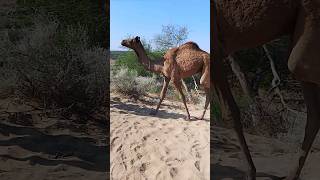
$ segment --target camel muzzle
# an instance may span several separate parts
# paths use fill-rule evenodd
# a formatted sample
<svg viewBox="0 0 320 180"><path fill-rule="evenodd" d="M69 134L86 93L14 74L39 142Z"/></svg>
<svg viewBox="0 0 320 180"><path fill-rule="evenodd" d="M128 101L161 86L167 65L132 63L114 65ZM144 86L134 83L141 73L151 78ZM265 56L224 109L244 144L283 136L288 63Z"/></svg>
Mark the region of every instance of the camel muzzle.
<svg viewBox="0 0 320 180"><path fill-rule="evenodd" d="M126 43L124 39L121 43L122 46L126 46Z"/></svg>

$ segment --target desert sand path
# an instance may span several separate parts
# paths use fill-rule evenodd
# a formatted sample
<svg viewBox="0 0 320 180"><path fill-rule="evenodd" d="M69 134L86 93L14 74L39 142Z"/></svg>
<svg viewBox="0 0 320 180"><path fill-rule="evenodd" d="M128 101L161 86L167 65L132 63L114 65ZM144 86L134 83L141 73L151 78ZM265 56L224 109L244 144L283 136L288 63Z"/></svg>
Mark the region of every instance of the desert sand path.
<svg viewBox="0 0 320 180"><path fill-rule="evenodd" d="M206 119L201 121L197 120L189 121L184 120L184 116L185 112L182 103L165 100L161 110L157 116L149 116L148 114L153 106L149 103L134 102L112 95L110 117L111 121L110 154L111 166L110 171L111 179L115 180L128 179L137 179L135 180L152 179L167 180L174 179L178 180L182 179L189 180L209 180L210 169L209 120L209 112L207 112ZM202 104L197 107L187 104L190 108L191 116L200 116L202 109Z"/></svg>
<svg viewBox="0 0 320 180"><path fill-rule="evenodd" d="M257 169L257 180L278 180L278 177L285 177L293 167L296 161L299 144L290 142L281 141L269 138L247 134L245 134L253 159ZM212 130L211 146L214 150L213 156L211 156L211 165L213 168L213 180L242 180L245 174L246 166L244 162L244 158L241 153L239 144L236 138L234 131L226 128L214 127ZM318 136L308 158L301 174L301 180L318 180L320 176L319 167L318 165L320 161L320 149L319 136ZM282 139L287 139L291 137L290 136ZM298 138L302 141L302 138Z"/></svg>

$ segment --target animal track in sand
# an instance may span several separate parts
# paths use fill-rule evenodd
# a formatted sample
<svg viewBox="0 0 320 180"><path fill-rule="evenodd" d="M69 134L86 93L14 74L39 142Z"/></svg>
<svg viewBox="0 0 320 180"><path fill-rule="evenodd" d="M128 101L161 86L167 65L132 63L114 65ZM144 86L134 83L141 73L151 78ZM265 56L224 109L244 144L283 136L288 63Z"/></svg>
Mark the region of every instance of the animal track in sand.
<svg viewBox="0 0 320 180"><path fill-rule="evenodd" d="M127 132L131 130L132 128L132 126L129 126L125 131Z"/></svg>
<svg viewBox="0 0 320 180"><path fill-rule="evenodd" d="M127 169L127 164L125 162L126 157L125 157L123 153L122 153L120 157L121 157L121 164L123 164L125 169L126 171Z"/></svg>
<svg viewBox="0 0 320 180"><path fill-rule="evenodd" d="M138 159L140 160L143 156L139 153L136 154Z"/></svg>
<svg viewBox="0 0 320 180"><path fill-rule="evenodd" d="M151 136L149 133L147 136L146 134L143 138L144 142L145 141Z"/></svg>
<svg viewBox="0 0 320 180"><path fill-rule="evenodd" d="M116 152L118 152L122 149L122 145L121 145L117 148Z"/></svg>
<svg viewBox="0 0 320 180"><path fill-rule="evenodd" d="M138 122L134 122L134 124L135 126L141 124Z"/></svg>
<svg viewBox="0 0 320 180"><path fill-rule="evenodd" d="M178 169L173 167L174 168L171 168L169 172L170 172L170 176L173 178L174 177L178 174Z"/></svg>
<svg viewBox="0 0 320 180"><path fill-rule="evenodd" d="M116 137L112 139L110 145L110 149L112 150L114 146L115 140L119 139L119 137Z"/></svg>
<svg viewBox="0 0 320 180"><path fill-rule="evenodd" d="M201 157L200 153L197 151L196 154L196 158L200 159Z"/></svg>
<svg viewBox="0 0 320 180"><path fill-rule="evenodd" d="M197 160L194 164L195 166L198 170L199 172L200 170L200 162L198 161Z"/></svg>
<svg viewBox="0 0 320 180"><path fill-rule="evenodd" d="M169 158L164 162L169 166L179 165L179 164L183 161L177 158Z"/></svg>
<svg viewBox="0 0 320 180"><path fill-rule="evenodd" d="M139 169L141 173L144 173L146 170L149 164L150 163L142 163Z"/></svg>
<svg viewBox="0 0 320 180"><path fill-rule="evenodd" d="M134 151L136 152L141 148L140 145L136 145L138 146L134 147Z"/></svg>

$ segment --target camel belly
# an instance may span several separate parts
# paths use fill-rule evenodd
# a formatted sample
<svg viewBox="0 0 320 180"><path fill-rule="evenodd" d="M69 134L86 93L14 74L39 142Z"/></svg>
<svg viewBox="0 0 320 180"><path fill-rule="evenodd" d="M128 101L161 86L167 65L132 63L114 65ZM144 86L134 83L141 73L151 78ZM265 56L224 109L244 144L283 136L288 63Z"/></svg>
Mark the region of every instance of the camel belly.
<svg viewBox="0 0 320 180"><path fill-rule="evenodd" d="M276 37L285 34L292 33L295 21L295 16L297 12L298 0L255 0L257 1L249 0L216 0L217 12L217 18L219 39L222 41L222 45L226 53L229 54L235 51L245 48L251 48L257 46L274 39Z"/></svg>
<svg viewBox="0 0 320 180"><path fill-rule="evenodd" d="M176 57L176 61L178 68L179 66L179 71L180 75L182 78L189 77L193 75L201 72L204 65L204 56L208 54L202 51L196 51L192 50L190 51L186 51L183 53L179 53Z"/></svg>
<svg viewBox="0 0 320 180"><path fill-rule="evenodd" d="M190 59L192 60L180 61L178 59L177 64L179 68L179 71L180 75L182 78L191 77L193 75L201 72L203 65L203 61L200 59Z"/></svg>

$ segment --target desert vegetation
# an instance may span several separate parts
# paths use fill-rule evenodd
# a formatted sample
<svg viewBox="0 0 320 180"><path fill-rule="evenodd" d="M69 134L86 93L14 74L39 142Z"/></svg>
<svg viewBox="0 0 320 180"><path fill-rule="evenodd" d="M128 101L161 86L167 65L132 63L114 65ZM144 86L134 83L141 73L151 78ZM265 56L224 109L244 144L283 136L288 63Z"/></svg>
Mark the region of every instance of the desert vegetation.
<svg viewBox="0 0 320 180"><path fill-rule="evenodd" d="M107 49L103 48L104 43L101 37L104 32L104 27L99 29L99 33L92 33L93 23L98 23L99 19L93 22L89 19L81 19L81 12L87 9L81 9L85 2L80 3L77 11L67 11L58 7L65 6L72 2L58 3L54 6L51 6L51 1L47 3L38 1L18 1L16 11L12 11L4 12L6 22L1 30L0 55L0 68L1 78L0 89L2 96L14 96L25 99L31 99L38 102L41 108L50 109L64 109L73 113L79 113L84 115L88 115L106 106L106 102L108 83ZM97 17L102 21L102 15ZM102 27L103 22L100 22L100 27Z"/></svg>
<svg viewBox="0 0 320 180"><path fill-rule="evenodd" d="M306 118L306 112L301 87L295 79L291 76L287 67L288 47L289 40L287 36L283 38L273 41L263 46L248 50L244 50L237 52L232 56L240 68L237 73L232 67L230 58L226 60L225 66L229 72L229 80L237 102L241 110L243 123L246 131L254 134L258 134L269 137L276 137L280 138L284 135L294 133L297 141L303 132L303 123L302 119ZM215 117L214 122L222 126L231 127L232 125L231 121L221 121L222 113L219 106L212 105L211 114ZM236 75L239 72L244 74L243 80L248 85L247 90L242 86L239 79ZM253 101L257 104L257 108L252 108ZM270 57L273 62L273 67L271 67Z"/></svg>
<svg viewBox="0 0 320 180"><path fill-rule="evenodd" d="M44 179L48 177L55 179L78 179L92 177L96 179L105 179L108 170L108 133L108 88L109 84L108 44L107 30L105 13L107 9L102 7L103 1L74 1L68 0L64 1L34 0L11 0L0 3L0 122L0 138L1 142L0 149L11 149L0 153L0 159L7 157L5 161L1 160L1 171L6 172L1 175L0 179L23 179L27 177ZM63 173L50 173L59 171L56 167L63 166Z"/></svg>

